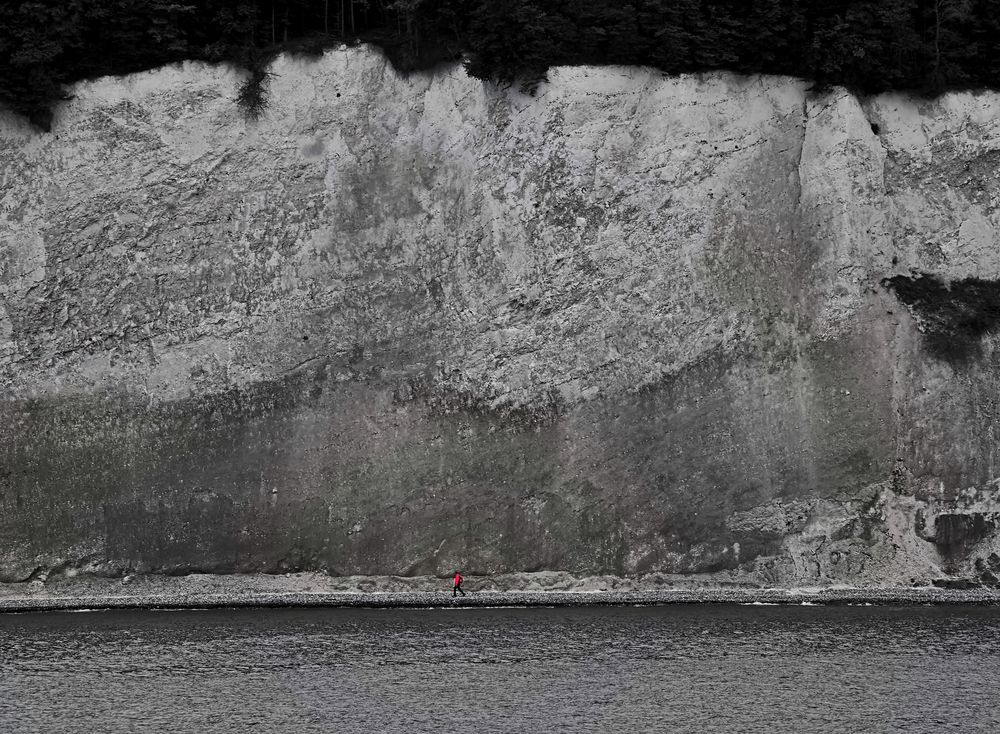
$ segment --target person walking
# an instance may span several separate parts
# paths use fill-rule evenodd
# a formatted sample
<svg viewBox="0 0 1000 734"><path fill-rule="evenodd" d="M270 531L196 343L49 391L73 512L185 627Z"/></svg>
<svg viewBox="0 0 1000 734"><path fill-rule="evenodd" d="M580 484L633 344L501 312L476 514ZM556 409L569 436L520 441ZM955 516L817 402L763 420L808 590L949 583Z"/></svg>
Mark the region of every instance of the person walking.
<svg viewBox="0 0 1000 734"><path fill-rule="evenodd" d="M464 591L461 586L463 578L460 572L456 571L454 578L453 593L453 597L456 597L459 592L463 597L466 595Z"/></svg>

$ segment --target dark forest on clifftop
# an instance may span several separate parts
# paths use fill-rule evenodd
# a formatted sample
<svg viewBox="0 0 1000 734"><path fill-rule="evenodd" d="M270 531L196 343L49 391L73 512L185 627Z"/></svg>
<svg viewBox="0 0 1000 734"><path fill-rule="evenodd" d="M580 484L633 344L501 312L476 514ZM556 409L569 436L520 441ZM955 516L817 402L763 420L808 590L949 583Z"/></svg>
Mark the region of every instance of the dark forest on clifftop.
<svg viewBox="0 0 1000 734"><path fill-rule="evenodd" d="M397 68L408 71L465 58L469 73L479 78L533 87L550 66L570 64L623 64L652 66L671 74L715 69L799 76L823 85L842 84L861 92L907 89L931 93L947 89L993 87L1000 78L1000 0L413 0L63 0L58 3L36 0L8 5L0 27L0 103L46 126L53 102L65 96L65 85L80 79L132 72L187 59L234 63L255 73L241 100L245 106L265 103L254 95L266 81L266 65L279 51L314 53L336 43L363 41L381 46Z"/></svg>

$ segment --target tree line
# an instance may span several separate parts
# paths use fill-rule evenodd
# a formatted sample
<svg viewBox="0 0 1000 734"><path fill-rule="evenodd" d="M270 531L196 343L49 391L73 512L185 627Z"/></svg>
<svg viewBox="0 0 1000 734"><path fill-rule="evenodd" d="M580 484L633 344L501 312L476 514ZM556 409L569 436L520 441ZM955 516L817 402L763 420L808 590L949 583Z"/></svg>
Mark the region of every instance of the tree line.
<svg viewBox="0 0 1000 734"><path fill-rule="evenodd" d="M0 103L46 126L53 103L65 96L65 86L79 79L132 72L186 59L233 63L254 72L239 97L243 106L265 105L266 65L278 52L316 53L335 43L363 41L379 45L398 69L408 71L463 58L471 75L480 78L532 88L554 64L623 64L652 66L671 74L724 68L736 72L785 74L813 80L821 86L840 84L865 93L896 89L936 92L946 89L996 87L1000 78L1000 0L59 0L29 0L9 5L0 24Z"/></svg>

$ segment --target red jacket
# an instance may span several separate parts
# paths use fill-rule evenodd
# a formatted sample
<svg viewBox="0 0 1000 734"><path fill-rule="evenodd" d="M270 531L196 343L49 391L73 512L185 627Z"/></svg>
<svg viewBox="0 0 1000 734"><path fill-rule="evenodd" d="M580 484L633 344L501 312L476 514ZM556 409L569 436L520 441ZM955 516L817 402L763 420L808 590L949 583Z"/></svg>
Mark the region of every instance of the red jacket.
<svg viewBox="0 0 1000 734"><path fill-rule="evenodd" d="M463 578L460 573L456 573L454 579L454 586L458 586L462 583L463 579Z"/></svg>

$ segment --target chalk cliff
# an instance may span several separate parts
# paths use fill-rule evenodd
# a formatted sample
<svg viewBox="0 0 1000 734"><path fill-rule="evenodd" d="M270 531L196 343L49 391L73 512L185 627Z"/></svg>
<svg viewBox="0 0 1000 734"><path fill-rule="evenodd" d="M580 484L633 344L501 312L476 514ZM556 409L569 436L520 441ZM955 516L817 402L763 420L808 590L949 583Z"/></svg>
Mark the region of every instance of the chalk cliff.
<svg viewBox="0 0 1000 734"><path fill-rule="evenodd" d="M239 73L197 63L78 84L46 134L7 114L0 125L0 579L83 571L101 574L321 570L340 575L488 574L543 570L787 586L907 584L960 577L993 584L1000 573L997 425L1000 420L1000 236L1000 93L950 94L932 101L893 94L862 100L840 89L817 93L798 80L717 73L673 78L638 68L558 68L533 97L468 78L458 66L402 78L376 51L353 48L310 60L281 57L272 68L270 110L259 122L245 122L233 102Z"/></svg>

